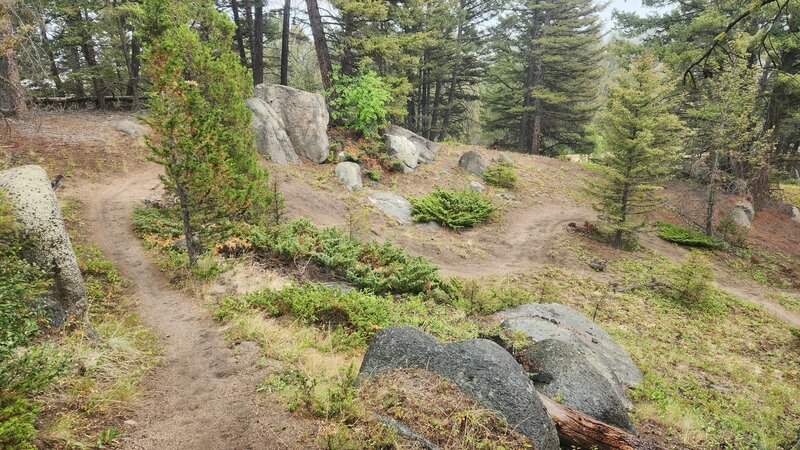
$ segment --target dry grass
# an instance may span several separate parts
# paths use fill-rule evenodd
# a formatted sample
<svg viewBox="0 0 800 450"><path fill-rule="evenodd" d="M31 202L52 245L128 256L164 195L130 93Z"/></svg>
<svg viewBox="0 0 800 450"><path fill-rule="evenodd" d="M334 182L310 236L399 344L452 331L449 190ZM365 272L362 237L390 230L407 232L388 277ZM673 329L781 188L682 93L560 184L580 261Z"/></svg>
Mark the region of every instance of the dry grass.
<svg viewBox="0 0 800 450"><path fill-rule="evenodd" d="M481 407L465 395L454 383L425 370L413 369L404 369L391 371L367 380L360 385L360 396L368 412L391 418L404 424L412 430L443 449L518 449L533 448L532 442L511 429L497 413Z"/></svg>

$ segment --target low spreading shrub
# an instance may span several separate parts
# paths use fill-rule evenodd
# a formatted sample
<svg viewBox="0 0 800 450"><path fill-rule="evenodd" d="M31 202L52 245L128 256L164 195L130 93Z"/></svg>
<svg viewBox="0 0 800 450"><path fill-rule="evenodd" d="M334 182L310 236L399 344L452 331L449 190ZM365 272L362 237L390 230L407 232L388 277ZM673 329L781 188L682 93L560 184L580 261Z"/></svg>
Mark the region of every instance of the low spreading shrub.
<svg viewBox="0 0 800 450"><path fill-rule="evenodd" d="M489 219L496 210L490 197L471 190L453 190L437 189L436 191L425 196L410 199L412 206L412 218L417 222L435 222L456 230L465 227L472 227Z"/></svg>
<svg viewBox="0 0 800 450"><path fill-rule="evenodd" d="M657 222L656 225L658 229L658 236L667 241L681 245L692 247L717 249L725 246L724 242L697 231L681 226L664 222Z"/></svg>
<svg viewBox="0 0 800 450"><path fill-rule="evenodd" d="M491 186L509 189L514 188L518 180L514 167L511 163L501 161L488 166L484 172L484 179L487 184Z"/></svg>

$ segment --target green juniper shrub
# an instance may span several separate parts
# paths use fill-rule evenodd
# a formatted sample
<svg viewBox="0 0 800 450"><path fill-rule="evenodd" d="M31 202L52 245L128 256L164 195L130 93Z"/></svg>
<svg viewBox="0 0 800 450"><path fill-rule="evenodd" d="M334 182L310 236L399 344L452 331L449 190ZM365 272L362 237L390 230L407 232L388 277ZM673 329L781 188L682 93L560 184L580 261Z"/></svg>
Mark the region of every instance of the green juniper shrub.
<svg viewBox="0 0 800 450"><path fill-rule="evenodd" d="M515 187L518 180L513 164L501 161L488 166L484 172L484 179L488 185L502 188L511 189Z"/></svg>
<svg viewBox="0 0 800 450"><path fill-rule="evenodd" d="M482 285L479 281L467 279L463 280L456 278L451 278L450 284L454 292L450 296L450 301L452 305L470 314L476 314L487 315L505 309L524 304L536 302L534 296L526 290L511 286L497 287L492 286L488 287Z"/></svg>
<svg viewBox="0 0 800 450"><path fill-rule="evenodd" d="M682 226L659 221L655 224L658 229L658 236L666 241L686 246L692 247L718 249L724 247L725 243L698 231Z"/></svg>
<svg viewBox="0 0 800 450"><path fill-rule="evenodd" d="M675 302L687 307L699 309L714 309L714 304L712 283L714 278L714 273L708 261L700 253L693 252L671 272L669 284L670 288L669 295Z"/></svg>
<svg viewBox="0 0 800 450"><path fill-rule="evenodd" d="M736 224L732 217L730 215L726 215L723 219L720 220L716 227L716 231L720 240L735 247L744 247L746 242L747 233L746 229Z"/></svg>
<svg viewBox="0 0 800 450"><path fill-rule="evenodd" d="M365 176L369 179L373 181L377 182L381 181L382 177L382 174L380 170L366 169L365 172Z"/></svg>
<svg viewBox="0 0 800 450"><path fill-rule="evenodd" d="M331 116L334 121L340 123L345 127L353 130L368 138L377 138L387 123L388 119L387 105L392 101L392 96L383 79L372 70L366 70L356 76L340 75L338 68L334 71L333 78L334 84L330 90L330 96Z"/></svg>
<svg viewBox="0 0 800 450"><path fill-rule="evenodd" d="M436 191L422 197L411 198L413 220L417 222L435 222L455 230L466 227L472 227L489 219L496 210L491 198L481 193L470 190L453 190L437 188Z"/></svg>

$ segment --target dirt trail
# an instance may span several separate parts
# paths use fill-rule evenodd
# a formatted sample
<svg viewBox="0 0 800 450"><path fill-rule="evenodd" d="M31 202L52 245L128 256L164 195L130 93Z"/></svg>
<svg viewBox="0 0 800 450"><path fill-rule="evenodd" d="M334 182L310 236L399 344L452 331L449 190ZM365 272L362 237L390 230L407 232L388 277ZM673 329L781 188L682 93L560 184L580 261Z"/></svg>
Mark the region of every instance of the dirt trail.
<svg viewBox="0 0 800 450"><path fill-rule="evenodd" d="M87 221L94 240L106 256L114 262L124 276L132 281L143 322L161 335L165 349L164 361L149 378L145 387L146 394L130 419L136 423L121 447L129 449L249 449L302 448L309 444L317 425L289 415L284 406L255 391L264 374L255 364L258 357L253 346L245 344L229 350L213 322L198 301L185 295L170 287L133 235L130 227L133 204L150 193L150 189L158 183L156 170L150 166L144 172L104 185L95 185L83 188L81 197L86 202L88 215Z"/></svg>

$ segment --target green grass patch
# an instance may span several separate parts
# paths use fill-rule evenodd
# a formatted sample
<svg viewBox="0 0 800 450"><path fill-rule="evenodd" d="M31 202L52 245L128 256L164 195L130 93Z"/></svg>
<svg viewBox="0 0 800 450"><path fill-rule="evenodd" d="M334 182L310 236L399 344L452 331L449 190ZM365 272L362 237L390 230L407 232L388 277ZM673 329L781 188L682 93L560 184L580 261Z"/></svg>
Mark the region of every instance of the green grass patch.
<svg viewBox="0 0 800 450"><path fill-rule="evenodd" d="M726 246L724 241L716 239L698 231L682 226L659 221L655 224L658 230L658 236L666 241L690 247L718 249Z"/></svg>
<svg viewBox="0 0 800 450"><path fill-rule="evenodd" d="M488 220L494 213L496 209L491 198L481 193L470 190L454 190L438 189L432 193L422 197L411 198L413 220L417 222L435 222L455 230L467 227L473 227Z"/></svg>

